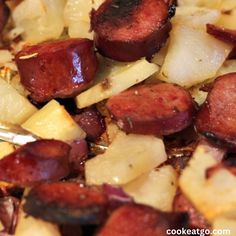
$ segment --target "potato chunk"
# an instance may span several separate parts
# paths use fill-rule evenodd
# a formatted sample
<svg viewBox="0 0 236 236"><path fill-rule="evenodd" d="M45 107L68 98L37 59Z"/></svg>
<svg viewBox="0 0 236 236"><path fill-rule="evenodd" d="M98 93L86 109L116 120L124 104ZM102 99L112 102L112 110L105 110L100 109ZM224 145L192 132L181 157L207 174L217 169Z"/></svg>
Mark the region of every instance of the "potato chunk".
<svg viewBox="0 0 236 236"><path fill-rule="evenodd" d="M164 166L156 170L154 170L139 177L133 181L125 185L124 188L125 192L134 198L135 202L151 206L160 210L165 211L171 211L174 197L176 193L177 183L177 174L172 166L168 165L169 166Z"/></svg>
<svg viewBox="0 0 236 236"><path fill-rule="evenodd" d="M26 98L21 95L10 85L5 81L2 79L0 79L0 98L1 96L0 103L0 120L4 122L7 122L15 124L20 124L27 120L31 115L37 111L37 110Z"/></svg>
<svg viewBox="0 0 236 236"><path fill-rule="evenodd" d="M206 218L211 223L218 217L223 214L227 214L236 211L236 177L226 169L220 169L209 178L206 178L206 170L211 167L217 164L217 162L214 157L210 155L204 147L200 145L196 150L186 169L184 169L179 181L180 186L183 192L194 205Z"/></svg>
<svg viewBox="0 0 236 236"><path fill-rule="evenodd" d="M76 103L79 108L83 108L99 102L121 92L134 85L146 79L153 74L158 71L159 67L157 65L148 62L144 59L137 61L132 63L124 64L124 66L120 66L114 73L114 70L109 74L100 82L84 92L80 94L76 97Z"/></svg>
<svg viewBox="0 0 236 236"><path fill-rule="evenodd" d="M25 122L22 125L23 128L42 138L49 139L55 139L59 140L66 141L77 139L82 139L86 137L85 132L81 129L67 112L64 107L54 100L53 100L48 103Z"/></svg>
<svg viewBox="0 0 236 236"><path fill-rule="evenodd" d="M151 170L165 161L167 157L162 139L153 136L145 135L139 135L131 134L127 135L120 131L115 137L108 149L104 154L99 155L92 159L88 160L85 164L85 172L86 180L87 184L92 185L90 184L99 185L105 183L114 184L118 185L125 184L133 180L143 174Z"/></svg>
<svg viewBox="0 0 236 236"><path fill-rule="evenodd" d="M182 86L190 87L206 80L215 76L218 70L224 62L233 47L216 39L209 35L205 32L203 30L186 25L176 25L171 32L170 41L168 52L161 70L159 79L169 82L178 84Z"/></svg>
<svg viewBox="0 0 236 236"><path fill-rule="evenodd" d="M0 159L4 158L5 156L13 152L14 152L15 148L14 147L11 143L5 142L0 142Z"/></svg>

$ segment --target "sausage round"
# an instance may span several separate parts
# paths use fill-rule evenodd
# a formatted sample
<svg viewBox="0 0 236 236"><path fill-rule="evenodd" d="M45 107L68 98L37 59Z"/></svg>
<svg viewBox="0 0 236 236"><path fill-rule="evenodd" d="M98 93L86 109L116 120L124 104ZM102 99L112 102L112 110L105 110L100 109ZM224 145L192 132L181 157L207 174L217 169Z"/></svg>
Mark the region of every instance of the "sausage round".
<svg viewBox="0 0 236 236"><path fill-rule="evenodd" d="M198 131L210 140L218 144L224 145L233 151L236 151L236 73L230 73L225 75L218 77L213 84L212 88L208 95L207 99L203 106L198 113L196 119L196 127Z"/></svg>
<svg viewBox="0 0 236 236"><path fill-rule="evenodd" d="M0 180L12 183L21 186L31 186L39 182L44 181L55 181L67 176L69 173L69 158L70 146L63 142L55 140L41 140L29 143L19 148L14 152L0 160Z"/></svg>
<svg viewBox="0 0 236 236"><path fill-rule="evenodd" d="M100 187L83 187L80 183L72 182L56 182L54 183L45 183L38 186L32 189L27 197L26 202L24 206L24 210L30 215L41 218L48 221L61 224L96 224L101 223L104 219L106 212L108 201L107 197Z"/></svg>
<svg viewBox="0 0 236 236"><path fill-rule="evenodd" d="M27 90L31 92L31 98L37 102L44 102L54 98L58 98L73 97L88 87L93 80L98 67L98 62L93 49L93 41L86 39L70 39L62 41L48 42L27 47L18 53L15 58L20 75L22 84L26 87Z"/></svg>
<svg viewBox="0 0 236 236"><path fill-rule="evenodd" d="M128 133L146 134L155 135L168 135L179 131L191 124L194 111L194 103L188 91L177 85L164 83L158 84L147 84L136 86L110 98L107 103L107 107L110 112L112 117L117 121L117 125L123 130Z"/></svg>
<svg viewBox="0 0 236 236"><path fill-rule="evenodd" d="M164 213L147 206L139 204L127 204L114 211L100 230L95 236L136 236L140 235L151 236L166 236L167 229L178 229L185 226L187 218L185 214L173 213Z"/></svg>
<svg viewBox="0 0 236 236"><path fill-rule="evenodd" d="M168 37L171 26L169 19L169 6L162 0L135 0L131 1L123 0L106 0L99 8L97 11L93 11L91 15L91 26L95 33L94 39L96 47L97 47L100 53L107 57L120 61L134 61L142 57L149 57L160 49Z"/></svg>

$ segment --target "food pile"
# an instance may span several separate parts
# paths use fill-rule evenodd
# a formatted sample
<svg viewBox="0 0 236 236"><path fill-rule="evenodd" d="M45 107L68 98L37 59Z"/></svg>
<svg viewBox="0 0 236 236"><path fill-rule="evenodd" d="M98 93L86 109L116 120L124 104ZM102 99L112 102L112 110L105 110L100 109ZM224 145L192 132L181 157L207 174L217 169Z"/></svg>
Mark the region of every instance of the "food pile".
<svg viewBox="0 0 236 236"><path fill-rule="evenodd" d="M0 123L16 125L33 134L37 140L20 146L4 141L0 141L0 210L1 234L21 236L90 236L167 236L167 230L189 229L216 230L230 230L232 236L236 235L236 156L236 60L236 0L230 0L74 0L0 0L0 31L1 35L0 64Z"/></svg>

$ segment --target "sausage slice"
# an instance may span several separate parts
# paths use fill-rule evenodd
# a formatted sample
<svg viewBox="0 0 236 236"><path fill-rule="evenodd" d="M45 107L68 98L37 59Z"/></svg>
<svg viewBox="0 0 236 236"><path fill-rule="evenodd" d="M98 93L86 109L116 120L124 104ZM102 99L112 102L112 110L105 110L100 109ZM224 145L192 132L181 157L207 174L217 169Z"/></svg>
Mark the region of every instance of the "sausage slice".
<svg viewBox="0 0 236 236"><path fill-rule="evenodd" d="M26 199L26 202L24 206L24 210L29 214L37 218L41 218L45 220L60 224L99 224L104 218L107 206L108 201L107 197L100 187L85 187L78 183L72 182L58 182L56 183L48 183L42 184L32 189Z"/></svg>
<svg viewBox="0 0 236 236"><path fill-rule="evenodd" d="M48 101L53 98L61 98L72 97L76 95L87 88L93 80L98 67L98 62L93 49L93 41L86 39L70 39L62 41L48 42L27 47L18 53L15 58L20 75L22 84L31 92L31 98L37 102L43 102Z"/></svg>
<svg viewBox="0 0 236 236"><path fill-rule="evenodd" d="M168 37L171 26L169 19L169 6L165 1L161 0L106 0L98 9L97 11L93 11L91 15L91 26L95 33L94 41L100 53L107 57L120 61L134 61L142 57L149 57L160 49Z"/></svg>
<svg viewBox="0 0 236 236"><path fill-rule="evenodd" d="M25 145L16 150L16 151L0 160L0 180L3 181L12 183L21 186L30 186L36 183L43 181L55 181L67 176L69 173L69 156L70 146L64 142L53 140L40 140Z"/></svg>
<svg viewBox="0 0 236 236"><path fill-rule="evenodd" d="M236 151L236 73L230 73L225 75L218 77L215 81L211 90L208 95L207 99L205 103L198 113L196 120L196 127L198 131L211 141L217 144L224 145L232 151Z"/></svg>
<svg viewBox="0 0 236 236"><path fill-rule="evenodd" d="M174 133L184 129L186 127L191 124L194 111L194 106L193 101L189 92L177 85L164 83L158 84L145 84L134 87L110 98L106 105L112 116L117 122L117 125L123 130L128 133L146 134L155 135L166 135Z"/></svg>
<svg viewBox="0 0 236 236"><path fill-rule="evenodd" d="M179 229L185 226L186 222L186 214L166 213L162 213L150 207L142 205L134 204L129 204L119 208L115 211L113 213L101 229L96 236L143 236L141 235L150 236L166 236L167 230L170 229Z"/></svg>

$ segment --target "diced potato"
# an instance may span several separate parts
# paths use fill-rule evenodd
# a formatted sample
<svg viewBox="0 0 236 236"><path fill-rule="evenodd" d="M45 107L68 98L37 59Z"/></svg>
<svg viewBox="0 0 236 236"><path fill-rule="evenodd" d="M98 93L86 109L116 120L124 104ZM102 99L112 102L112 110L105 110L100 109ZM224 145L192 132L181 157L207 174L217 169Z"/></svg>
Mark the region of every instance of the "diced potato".
<svg viewBox="0 0 236 236"><path fill-rule="evenodd" d="M178 0L178 6L200 6L202 1L204 0Z"/></svg>
<svg viewBox="0 0 236 236"><path fill-rule="evenodd" d="M134 198L135 202L148 205L163 211L171 211L174 197L176 193L177 185L177 174L173 167L169 165L160 168L156 170L154 170L139 177L133 181L129 183L123 187L125 192Z"/></svg>
<svg viewBox="0 0 236 236"><path fill-rule="evenodd" d="M1 159L7 155L13 152L15 149L13 145L7 142L0 142L0 159Z"/></svg>
<svg viewBox="0 0 236 236"><path fill-rule="evenodd" d="M23 39L30 43L36 43L41 42L47 40L56 39L60 36L64 28L63 11L66 0L24 0L13 10L12 15L14 21L15 27L23 29Z"/></svg>
<svg viewBox="0 0 236 236"><path fill-rule="evenodd" d="M191 94L194 99L198 104L198 105L202 105L206 99L207 97L207 95L208 93L204 91L200 90L201 85L197 85L193 87L189 90Z"/></svg>
<svg viewBox="0 0 236 236"><path fill-rule="evenodd" d="M153 136L145 135L141 135L131 134L127 135L123 132L119 131L105 153L97 156L89 160L85 164L85 169L86 183L90 185L99 185L105 183L120 185L125 184L135 179L141 175L153 169L165 161L167 157L162 139Z"/></svg>
<svg viewBox="0 0 236 236"><path fill-rule="evenodd" d="M24 122L27 119L34 113L38 110L26 99L26 98L22 96L10 85L7 82L0 78L0 98L1 96L0 103L0 120L4 122L7 122L15 124L20 124Z"/></svg>
<svg viewBox="0 0 236 236"><path fill-rule="evenodd" d="M142 59L132 63L127 64L119 70L117 70L113 75L107 75L102 82L99 83L84 92L80 94L76 97L76 103L79 108L83 108L99 102L110 97L111 96L116 94L127 89L132 86L146 79L153 74L158 71L158 66L145 60L146 59Z"/></svg>
<svg viewBox="0 0 236 236"><path fill-rule="evenodd" d="M26 97L30 94L25 88L22 84L20 80L20 78L19 74L18 74L14 76L9 82L12 87L18 91L18 93L25 97Z"/></svg>
<svg viewBox="0 0 236 236"><path fill-rule="evenodd" d="M168 43L164 45L165 46L161 48L160 51L154 54L152 59L151 62L159 66L162 66L164 62L164 60L166 56L168 49Z"/></svg>
<svg viewBox="0 0 236 236"><path fill-rule="evenodd" d="M185 168L180 178L179 183L181 188L184 193L195 206L211 223L218 217L229 212L236 212L236 177L227 170L225 169L221 169L208 179L206 179L206 171L208 168L217 164L217 161L200 145L196 150L192 158L189 163L188 167Z"/></svg>
<svg viewBox="0 0 236 236"><path fill-rule="evenodd" d="M24 129L42 138L49 139L55 139L65 141L77 139L82 139L86 136L84 132L76 123L68 113L63 106L54 100L53 100L48 103L41 109L32 116L25 122L21 125Z"/></svg>
<svg viewBox="0 0 236 236"><path fill-rule="evenodd" d="M117 125L113 123L109 123L107 126L107 130L106 130L108 137L109 142L111 143L119 132L119 129Z"/></svg>
<svg viewBox="0 0 236 236"><path fill-rule="evenodd" d="M236 218L230 218L222 216L217 218L216 218L213 223L213 230L216 230L217 234L215 234L216 236L229 235L236 235Z"/></svg>
<svg viewBox="0 0 236 236"><path fill-rule="evenodd" d="M94 9L98 8L98 6L104 1L102 0L95 0L91 1L79 0L68 0L64 9L64 18L66 26L68 26L68 33L70 37L79 37L83 38L83 37L92 39L93 38L93 34L90 30L90 13L93 7Z"/></svg>
<svg viewBox="0 0 236 236"><path fill-rule="evenodd" d="M58 226L48 222L38 219L32 217L25 214L22 209L20 209L17 227L16 228L15 236L61 236Z"/></svg>
<svg viewBox="0 0 236 236"><path fill-rule="evenodd" d="M212 1L206 0L179 0L178 3L179 6L192 6L203 7L215 9L220 10L222 13L218 22L217 21L217 25L222 26L226 28L232 29L236 29L236 1L234 0L210 0ZM178 14L178 9L179 7L177 8L177 12Z"/></svg>
<svg viewBox="0 0 236 236"><path fill-rule="evenodd" d="M178 0L178 5L181 6L196 6L212 8L219 9L233 9L231 8L236 7L236 3L235 0L201 0Z"/></svg>
<svg viewBox="0 0 236 236"><path fill-rule="evenodd" d="M200 27L205 30L205 25L208 23L214 24L215 23L220 19L221 15L220 11L216 9L211 9L202 7L188 6L185 6L181 7L177 7L176 9L176 13L172 20L173 26L174 28L176 23L177 24L188 25L195 27Z"/></svg>
<svg viewBox="0 0 236 236"><path fill-rule="evenodd" d="M170 42L168 52L163 65L161 71L159 75L159 79L169 82L175 83L183 86L190 87L200 83L206 80L215 76L218 70L224 62L228 55L232 49L232 46L222 42L207 34L203 29L199 28L192 27L187 25L176 24L173 28L170 35Z"/></svg>

